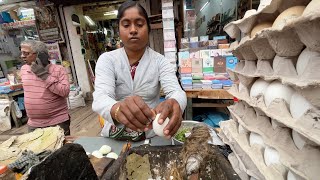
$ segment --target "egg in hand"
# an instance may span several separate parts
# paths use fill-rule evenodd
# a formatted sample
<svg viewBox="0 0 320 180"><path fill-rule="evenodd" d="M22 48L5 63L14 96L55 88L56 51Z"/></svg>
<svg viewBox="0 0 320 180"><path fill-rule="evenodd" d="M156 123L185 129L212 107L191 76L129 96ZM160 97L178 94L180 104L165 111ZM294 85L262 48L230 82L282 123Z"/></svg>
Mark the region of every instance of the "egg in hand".
<svg viewBox="0 0 320 180"><path fill-rule="evenodd" d="M164 129L169 122L169 118L165 118L167 119L163 122L164 123L160 125L158 122L159 119L161 114L159 114L161 113L157 114L155 120L153 122L153 129L156 135L163 137L165 136L164 133Z"/></svg>

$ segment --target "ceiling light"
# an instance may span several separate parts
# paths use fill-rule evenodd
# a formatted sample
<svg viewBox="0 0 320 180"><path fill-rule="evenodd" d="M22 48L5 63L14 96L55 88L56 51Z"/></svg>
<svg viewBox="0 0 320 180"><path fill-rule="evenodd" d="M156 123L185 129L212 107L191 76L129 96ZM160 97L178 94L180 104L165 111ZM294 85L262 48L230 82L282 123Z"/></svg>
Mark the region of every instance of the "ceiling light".
<svg viewBox="0 0 320 180"><path fill-rule="evenodd" d="M89 24L90 26L94 26L95 24L93 20L88 16L84 16L84 17Z"/></svg>
<svg viewBox="0 0 320 180"><path fill-rule="evenodd" d="M202 11L210 2L210 0L209 0L201 7L200 11Z"/></svg>
<svg viewBox="0 0 320 180"><path fill-rule="evenodd" d="M117 15L118 14L118 10L113 10L115 11L110 11L103 14L106 16L113 15Z"/></svg>

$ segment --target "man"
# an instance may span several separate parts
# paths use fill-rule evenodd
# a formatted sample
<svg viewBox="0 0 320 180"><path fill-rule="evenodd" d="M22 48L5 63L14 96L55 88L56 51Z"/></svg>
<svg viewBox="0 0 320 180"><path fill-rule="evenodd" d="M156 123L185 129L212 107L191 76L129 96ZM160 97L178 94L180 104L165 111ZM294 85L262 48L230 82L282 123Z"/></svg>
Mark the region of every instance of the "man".
<svg viewBox="0 0 320 180"><path fill-rule="evenodd" d="M59 125L64 131L65 135L70 135L70 117L68 113L67 102L66 98L68 97L70 91L69 87L70 87L67 74L65 70L61 65L49 64L48 57L48 50L44 42L32 40L27 40L21 43L21 57L26 64L21 67L21 75L24 91L25 106L28 118L28 126L29 132L37 128L41 128L46 127Z"/></svg>

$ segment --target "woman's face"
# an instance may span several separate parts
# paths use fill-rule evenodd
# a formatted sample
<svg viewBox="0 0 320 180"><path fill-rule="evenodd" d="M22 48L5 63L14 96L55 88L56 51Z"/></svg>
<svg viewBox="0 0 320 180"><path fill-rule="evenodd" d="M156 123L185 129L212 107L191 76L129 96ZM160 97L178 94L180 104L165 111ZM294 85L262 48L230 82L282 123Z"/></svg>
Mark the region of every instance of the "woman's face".
<svg viewBox="0 0 320 180"><path fill-rule="evenodd" d="M139 13L138 9L136 7L133 7L126 9L123 16L120 20L119 25L120 37L124 45L124 47L129 49L132 51L137 51L141 50L145 48L148 42L148 28L146 19L142 16Z"/></svg>

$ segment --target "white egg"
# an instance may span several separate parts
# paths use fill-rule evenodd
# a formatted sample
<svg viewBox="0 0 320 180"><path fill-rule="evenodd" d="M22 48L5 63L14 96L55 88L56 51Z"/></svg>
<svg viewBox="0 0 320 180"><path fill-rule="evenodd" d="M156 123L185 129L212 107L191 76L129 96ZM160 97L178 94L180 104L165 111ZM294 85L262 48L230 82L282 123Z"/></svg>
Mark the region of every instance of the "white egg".
<svg viewBox="0 0 320 180"><path fill-rule="evenodd" d="M103 156L103 155L100 151L96 150L97 151L93 151L92 155L96 157L97 158L102 158Z"/></svg>
<svg viewBox="0 0 320 180"><path fill-rule="evenodd" d="M265 163L268 167L269 166L273 164L280 164L280 155L277 150L271 147L267 146L265 149L264 153L264 157Z"/></svg>
<svg viewBox="0 0 320 180"><path fill-rule="evenodd" d="M261 135L257 134L258 133L251 132L249 138L250 146L251 146L255 144L260 145L264 147L266 146Z"/></svg>
<svg viewBox="0 0 320 180"><path fill-rule="evenodd" d="M314 108L303 96L297 93L294 93L291 99L290 106L290 110L291 114L294 119L298 119L304 115L308 110Z"/></svg>
<svg viewBox="0 0 320 180"><path fill-rule="evenodd" d="M260 78L261 79L256 80L252 86L250 92L250 97L257 97L259 95L264 95L265 92L267 88L270 84L270 82L268 82Z"/></svg>
<svg viewBox="0 0 320 180"><path fill-rule="evenodd" d="M158 121L161 114L159 114L161 113L157 114L155 120L153 122L153 129L156 135L164 137L165 136L163 131L166 126L169 122L169 118L166 118L166 119L161 126L158 122Z"/></svg>
<svg viewBox="0 0 320 180"><path fill-rule="evenodd" d="M103 145L99 150L99 152L100 152L104 155L109 154L107 153L111 152L111 147L107 145Z"/></svg>
<svg viewBox="0 0 320 180"><path fill-rule="evenodd" d="M302 51L302 52L299 56L298 60L297 61L296 68L298 75L300 75L301 76L304 72L311 59L311 58L319 56L319 54L320 53L311 51L307 48Z"/></svg>
<svg viewBox="0 0 320 180"><path fill-rule="evenodd" d="M284 99L289 106L290 102L292 96L294 92L294 90L290 87L286 86L282 84L278 81L274 81L268 86L264 96L265 100L265 103L267 107L276 99Z"/></svg>
<svg viewBox="0 0 320 180"><path fill-rule="evenodd" d="M287 176L287 180L304 180L304 178L301 178L301 177L297 175L293 172L289 170Z"/></svg>
<svg viewBox="0 0 320 180"><path fill-rule="evenodd" d="M116 159L118 158L118 155L116 153L112 152L108 153L106 157Z"/></svg>
<svg viewBox="0 0 320 180"><path fill-rule="evenodd" d="M296 131L292 130L292 135L293 141L296 146L299 150L303 149L304 145L305 147L306 142L305 138L298 133Z"/></svg>

